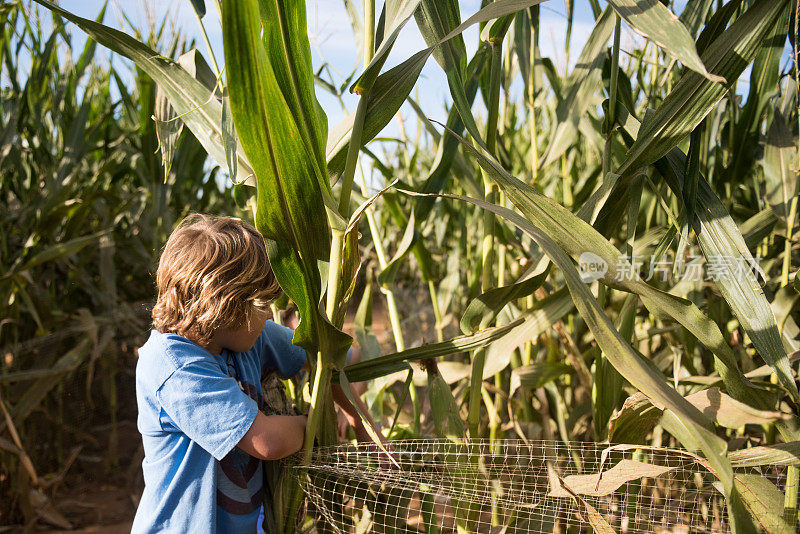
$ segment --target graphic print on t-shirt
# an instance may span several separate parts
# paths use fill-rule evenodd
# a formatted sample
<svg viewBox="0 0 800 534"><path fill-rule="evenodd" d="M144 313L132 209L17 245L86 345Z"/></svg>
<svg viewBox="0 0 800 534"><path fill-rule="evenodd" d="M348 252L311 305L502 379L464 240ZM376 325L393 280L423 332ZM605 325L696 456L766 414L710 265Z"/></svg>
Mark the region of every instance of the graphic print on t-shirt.
<svg viewBox="0 0 800 534"><path fill-rule="evenodd" d="M260 460L255 458L235 447L217 464L217 504L228 513L236 515L245 515L254 512L262 505L263 495L263 474ZM259 410L263 408L264 402L263 397L254 385L246 382L241 382L242 390L257 403Z"/></svg>

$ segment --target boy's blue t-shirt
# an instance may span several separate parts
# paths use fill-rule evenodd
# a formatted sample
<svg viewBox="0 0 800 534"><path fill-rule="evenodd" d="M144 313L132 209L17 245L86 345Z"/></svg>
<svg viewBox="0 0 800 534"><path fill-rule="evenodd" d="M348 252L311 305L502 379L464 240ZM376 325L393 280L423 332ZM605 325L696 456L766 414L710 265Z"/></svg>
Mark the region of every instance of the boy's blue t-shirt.
<svg viewBox="0 0 800 534"><path fill-rule="evenodd" d="M284 379L296 375L306 361L305 351L291 343L292 330L269 320L252 349L241 354L223 350L221 355L215 355L183 337L153 330L147 342L140 348L136 371L136 388L139 413L138 427L143 439L145 457L142 463L145 486L131 532L255 532L263 494L261 462L235 447L249 429L263 403L261 377L264 372L274 368Z"/></svg>

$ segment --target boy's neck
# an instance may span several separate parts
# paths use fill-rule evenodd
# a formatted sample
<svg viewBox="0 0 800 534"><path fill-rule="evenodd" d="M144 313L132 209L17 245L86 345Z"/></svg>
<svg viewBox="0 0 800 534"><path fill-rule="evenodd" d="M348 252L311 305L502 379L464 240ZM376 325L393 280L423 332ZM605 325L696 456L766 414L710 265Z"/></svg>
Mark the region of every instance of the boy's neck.
<svg viewBox="0 0 800 534"><path fill-rule="evenodd" d="M187 336L187 340L188 339L213 355L221 355L221 353L223 348L220 342L216 338L216 336L206 343L202 343L192 337Z"/></svg>
<svg viewBox="0 0 800 534"><path fill-rule="evenodd" d="M212 339L209 343L200 345L202 347L206 350L213 355L221 355L221 353L223 348L219 342Z"/></svg>

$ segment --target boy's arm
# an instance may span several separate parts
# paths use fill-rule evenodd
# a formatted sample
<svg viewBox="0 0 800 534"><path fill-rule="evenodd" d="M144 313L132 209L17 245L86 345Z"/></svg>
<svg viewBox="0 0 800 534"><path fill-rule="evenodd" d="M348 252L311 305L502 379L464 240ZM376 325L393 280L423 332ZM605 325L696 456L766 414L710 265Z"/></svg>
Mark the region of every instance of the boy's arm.
<svg viewBox="0 0 800 534"><path fill-rule="evenodd" d="M342 388L339 384L332 384L332 390L333 398L336 403L341 409L349 425L353 428L356 438L360 442L370 442L372 439L364 426L364 422L356 409L345 394ZM367 422L381 439L382 442L386 442L376 424L373 420L370 415L369 409L360 396L362 392L356 384L349 384L351 395ZM348 359L348 364L358 363L361 358L361 351L359 347L351 347Z"/></svg>
<svg viewBox="0 0 800 534"><path fill-rule="evenodd" d="M243 451L254 457L264 460L277 460L293 454L302 448L307 420L306 415L294 416L273 415L267 416L259 411L250 428L236 446Z"/></svg>
<svg viewBox="0 0 800 534"><path fill-rule="evenodd" d="M372 439L367 431L363 421L357 410L349 400L340 385L336 384L332 384L332 390L333 398L336 403L341 409L350 426L353 428L357 441L362 442L371 442ZM369 424L381 438L382 443L386 441L383 437L377 426L370 415L369 409L360 397L351 384L350 387L353 398Z"/></svg>

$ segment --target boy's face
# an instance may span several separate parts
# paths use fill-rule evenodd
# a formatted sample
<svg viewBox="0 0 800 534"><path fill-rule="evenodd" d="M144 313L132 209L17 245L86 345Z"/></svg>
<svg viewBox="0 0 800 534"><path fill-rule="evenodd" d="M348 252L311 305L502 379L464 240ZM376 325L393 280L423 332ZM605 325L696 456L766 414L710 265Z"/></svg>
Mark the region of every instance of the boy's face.
<svg viewBox="0 0 800 534"><path fill-rule="evenodd" d="M216 332L215 339L221 348L225 348L234 352L244 352L252 348L256 340L263 330L270 313L268 310L263 310L255 308L251 315L250 323L236 329L222 329Z"/></svg>

